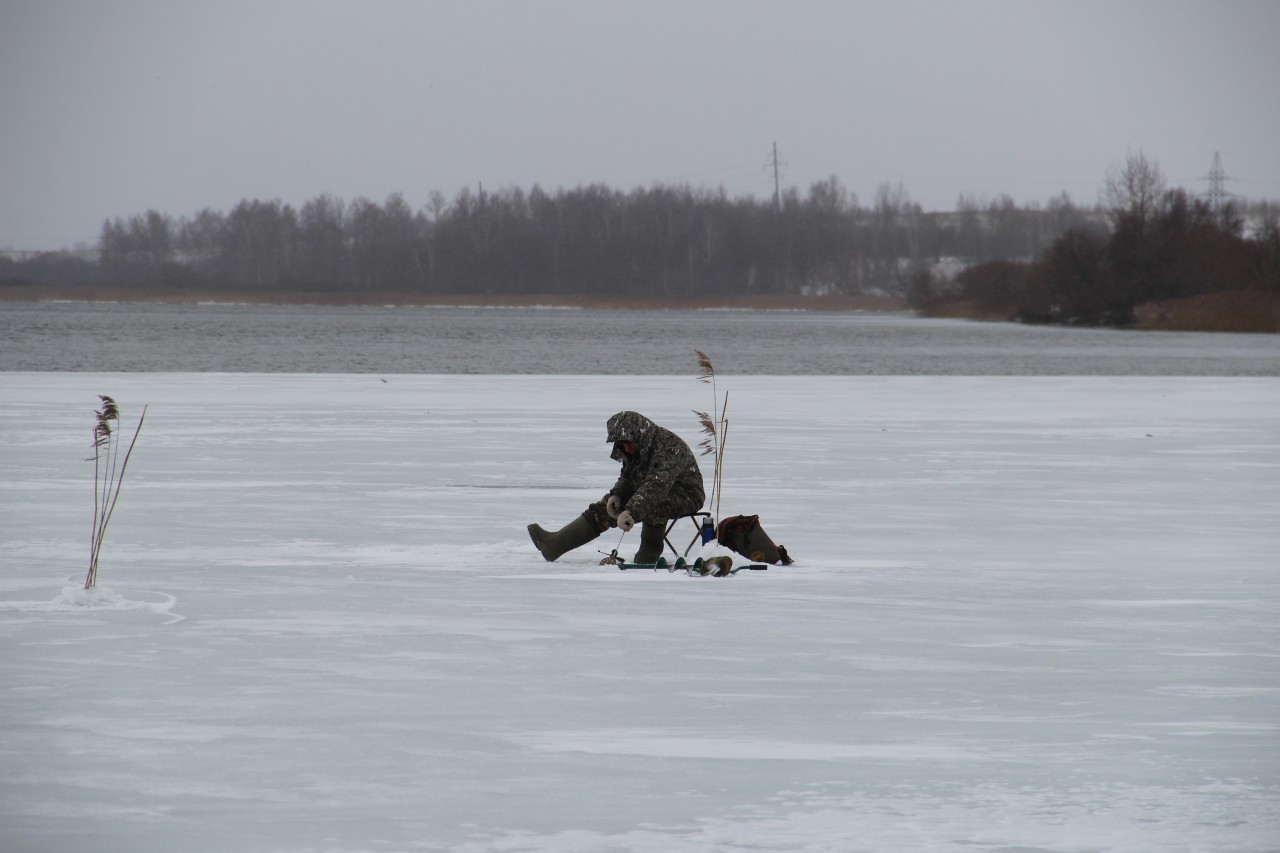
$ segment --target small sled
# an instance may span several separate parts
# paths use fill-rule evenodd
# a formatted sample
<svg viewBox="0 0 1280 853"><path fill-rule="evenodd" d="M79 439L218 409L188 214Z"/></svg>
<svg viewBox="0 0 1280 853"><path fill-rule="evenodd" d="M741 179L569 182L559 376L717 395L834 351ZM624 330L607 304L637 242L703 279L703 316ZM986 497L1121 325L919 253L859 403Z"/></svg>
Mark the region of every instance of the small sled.
<svg viewBox="0 0 1280 853"><path fill-rule="evenodd" d="M619 569L623 571L632 570L645 570L656 571L664 569L671 573L684 570L688 576L709 576L721 577L730 576L744 570L755 571L767 570L767 564L746 564L733 567L731 557L717 557L705 559L699 557L691 563L681 556L673 562L668 562L665 557L659 557L656 562L651 564L635 563L618 563Z"/></svg>

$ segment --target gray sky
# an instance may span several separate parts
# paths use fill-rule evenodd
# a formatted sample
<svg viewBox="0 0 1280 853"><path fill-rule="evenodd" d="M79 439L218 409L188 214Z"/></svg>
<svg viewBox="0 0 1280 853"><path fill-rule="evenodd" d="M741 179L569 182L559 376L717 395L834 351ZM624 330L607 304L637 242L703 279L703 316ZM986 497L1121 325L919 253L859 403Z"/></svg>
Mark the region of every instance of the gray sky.
<svg viewBox="0 0 1280 853"><path fill-rule="evenodd" d="M1160 165L1171 185L1203 192L1215 150L1221 152L1230 191L1252 198L1280 198L1280 2L1089 0L826 2L531 0L527 2L326 2L322 0L0 0L0 248L47 249L95 242L104 219L155 209L180 218L208 207L228 212L242 198L278 199L296 206L322 193L379 201L398 191L418 210L434 188L452 198L462 186L567 188L596 181L624 191L655 183L724 186L731 196L772 194L771 144L778 143L784 186L801 190L833 174L867 206L880 183L898 184L927 210L952 210L960 194L1042 202L1065 190L1079 204L1095 203L1107 167L1140 150Z"/></svg>

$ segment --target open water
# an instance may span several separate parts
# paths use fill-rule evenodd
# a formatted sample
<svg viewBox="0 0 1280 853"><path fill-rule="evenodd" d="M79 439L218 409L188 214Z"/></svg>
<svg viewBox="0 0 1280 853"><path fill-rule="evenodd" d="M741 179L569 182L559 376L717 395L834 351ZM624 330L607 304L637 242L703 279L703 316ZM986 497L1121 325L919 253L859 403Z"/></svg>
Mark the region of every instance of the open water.
<svg viewBox="0 0 1280 853"><path fill-rule="evenodd" d="M709 353L719 374L794 375L1114 375L1280 376L1280 336L1256 334L1164 333L923 319L903 314L699 310L665 311L523 308L96 303L0 303L0 371L165 372L687 375L695 371L694 349Z"/></svg>

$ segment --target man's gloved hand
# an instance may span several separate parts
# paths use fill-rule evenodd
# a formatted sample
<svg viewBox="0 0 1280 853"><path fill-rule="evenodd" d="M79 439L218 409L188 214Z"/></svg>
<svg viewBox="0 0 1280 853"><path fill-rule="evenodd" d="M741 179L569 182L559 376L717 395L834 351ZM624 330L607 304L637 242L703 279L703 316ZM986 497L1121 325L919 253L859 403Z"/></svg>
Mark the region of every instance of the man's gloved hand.
<svg viewBox="0 0 1280 853"><path fill-rule="evenodd" d="M608 515L614 519L618 518L623 509L623 502L615 495L610 494L607 499L606 508Z"/></svg>
<svg viewBox="0 0 1280 853"><path fill-rule="evenodd" d="M624 532L629 532L635 525L635 520L630 512L624 509L617 517L617 526Z"/></svg>

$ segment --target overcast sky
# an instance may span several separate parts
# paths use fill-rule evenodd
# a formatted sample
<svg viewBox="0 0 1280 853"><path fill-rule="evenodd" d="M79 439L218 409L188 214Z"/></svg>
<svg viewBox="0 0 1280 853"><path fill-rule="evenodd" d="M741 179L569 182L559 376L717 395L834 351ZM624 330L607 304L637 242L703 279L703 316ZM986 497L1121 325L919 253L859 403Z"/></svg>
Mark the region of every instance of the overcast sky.
<svg viewBox="0 0 1280 853"><path fill-rule="evenodd" d="M326 191L346 200L400 193L418 210L434 189L451 198L464 186L568 188L597 181L622 190L659 183L723 186L730 195L772 195L771 145L777 142L782 184L806 194L811 183L834 175L867 206L881 183L899 184L927 210L952 210L962 192L986 200L1006 193L1022 204L1068 192L1077 204L1094 204L1107 168L1139 150L1158 163L1172 185L1203 192L1215 151L1221 152L1230 191L1252 198L1280 198L1280 2L1162 1L772 2L694 0L471 2L371 2L179 0L0 0L0 248L49 249L95 242L104 219L156 210L181 218L208 207L227 212L242 198L278 199L296 206Z"/></svg>

